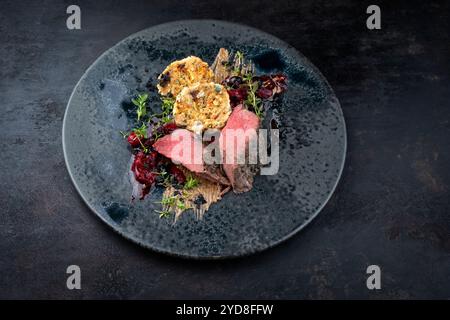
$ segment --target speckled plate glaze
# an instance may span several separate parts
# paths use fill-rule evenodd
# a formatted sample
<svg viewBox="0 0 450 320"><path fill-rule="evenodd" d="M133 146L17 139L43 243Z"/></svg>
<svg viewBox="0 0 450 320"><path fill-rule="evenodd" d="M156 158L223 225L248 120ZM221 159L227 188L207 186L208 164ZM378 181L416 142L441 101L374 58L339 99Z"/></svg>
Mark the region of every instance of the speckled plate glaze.
<svg viewBox="0 0 450 320"><path fill-rule="evenodd" d="M287 239L307 225L320 211L333 193L342 172L346 149L346 135L344 119L338 100L325 79L309 61L288 44L264 32L239 24L208 20L191 20L168 23L149 28L128 37L107 51L94 62L77 84L68 103L63 126L63 146L68 171L80 195L97 216L123 236L147 248L178 256L202 259L236 257L262 251ZM128 179L130 152L118 131L130 129L133 122L126 105L134 94L145 90L149 78L155 85L155 78L171 61L195 54L211 64L220 46L241 51L256 62L258 73L284 72L289 78L289 87L281 106L280 149L280 169L276 176L256 176L253 191L239 195L228 193L223 200L211 207L202 220L196 220L192 212L188 212L174 225L171 219L162 219L153 211L159 207L155 202L161 200L161 191L157 190L142 201L130 202L131 186Z"/></svg>

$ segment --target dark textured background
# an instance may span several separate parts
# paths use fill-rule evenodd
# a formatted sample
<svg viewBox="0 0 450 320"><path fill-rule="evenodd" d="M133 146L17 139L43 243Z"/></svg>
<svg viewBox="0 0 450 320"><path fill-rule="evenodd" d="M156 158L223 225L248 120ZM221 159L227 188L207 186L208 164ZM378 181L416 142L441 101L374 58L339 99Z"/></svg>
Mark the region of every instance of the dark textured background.
<svg viewBox="0 0 450 320"><path fill-rule="evenodd" d="M0 1L0 127L1 141L0 298L377 298L450 298L450 80L450 2L409 1L404 3L376 1L382 8L382 30L370 31L365 26L367 2L355 1L257 1L63 1ZM71 91L88 66L104 51L131 33L162 22L189 18L212 18L245 23L271 33L296 47L320 69L335 90L346 116L348 135L348 155L343 177L334 196L316 220L293 239L267 252L242 259L226 261L190 261L171 258L142 249L117 235L88 210L73 187L65 167L61 143L62 118ZM65 286L66 267L76 263L82 268L82 290L68 291ZM82 31L66 30L66 7L73 3L80 5L82 12ZM365 268L371 264L379 264L382 270L382 290L367 291Z"/></svg>

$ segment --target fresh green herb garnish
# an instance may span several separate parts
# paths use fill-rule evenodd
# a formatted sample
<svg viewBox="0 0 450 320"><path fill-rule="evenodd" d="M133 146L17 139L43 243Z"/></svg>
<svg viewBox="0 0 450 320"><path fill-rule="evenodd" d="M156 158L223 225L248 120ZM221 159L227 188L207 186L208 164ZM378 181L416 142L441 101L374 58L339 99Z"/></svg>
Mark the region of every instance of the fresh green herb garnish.
<svg viewBox="0 0 450 320"><path fill-rule="evenodd" d="M240 75L242 70L242 66L244 62L244 56L242 52L238 51L234 54L233 64L233 68L232 73L234 73L236 75Z"/></svg>
<svg viewBox="0 0 450 320"><path fill-rule="evenodd" d="M171 119L171 115L173 110L174 102L175 104L175 99L170 97L162 97L161 99L162 103L161 110L162 108L161 119L162 124L164 124L169 122L173 119Z"/></svg>
<svg viewBox="0 0 450 320"><path fill-rule="evenodd" d="M166 197L163 197L159 203L160 203L164 206L166 206L171 207L175 205L177 198L177 196L170 196Z"/></svg>
<svg viewBox="0 0 450 320"><path fill-rule="evenodd" d="M161 137L164 135L156 129L154 130L153 131L153 135L154 141L156 141Z"/></svg>
<svg viewBox="0 0 450 320"><path fill-rule="evenodd" d="M198 186L199 185L199 181L198 180L194 178L191 175L187 177L184 187L185 190L189 190L194 188Z"/></svg>
<svg viewBox="0 0 450 320"><path fill-rule="evenodd" d="M132 103L139 108L137 110L137 115L138 121L144 116L147 114L146 105L147 107L148 94L144 93L145 94L139 94L136 99L132 99Z"/></svg>
<svg viewBox="0 0 450 320"><path fill-rule="evenodd" d="M167 217L169 216L171 212L177 209L179 209L183 211L187 209L187 207L181 196L177 195L174 195L170 196L163 196L163 197L159 203L163 206L163 210L155 210L156 212L160 214L160 218Z"/></svg>
<svg viewBox="0 0 450 320"><path fill-rule="evenodd" d="M241 61L245 60L244 59L244 56L242 52L238 51L235 53L236 58L240 60Z"/></svg>
<svg viewBox="0 0 450 320"><path fill-rule="evenodd" d="M162 185L167 188L168 187L172 185L172 182L171 175L170 175L166 172L164 172L163 176L162 174L163 180Z"/></svg>
<svg viewBox="0 0 450 320"><path fill-rule="evenodd" d="M249 73L248 73L243 76L243 80L247 83L250 83L251 82L253 78L253 74Z"/></svg>
<svg viewBox="0 0 450 320"><path fill-rule="evenodd" d="M161 99L162 103L162 107L163 113L164 113L168 114L172 112L175 101L175 99L171 97L162 97Z"/></svg>
<svg viewBox="0 0 450 320"><path fill-rule="evenodd" d="M178 200L176 206L177 204L177 208L184 211L185 209L186 211L187 207L183 201Z"/></svg>
<svg viewBox="0 0 450 320"><path fill-rule="evenodd" d="M154 173L161 176L162 177L164 177L168 175L168 172L163 169L162 168L160 172L152 172Z"/></svg>
<svg viewBox="0 0 450 320"><path fill-rule="evenodd" d="M245 65L245 59L243 53L237 50L234 57L234 71L237 75L242 77L247 87L247 97L244 103L247 107L247 108L252 109L259 118L262 118L264 114L262 104L262 100L255 94L259 88L258 82L253 80L254 76L252 71L251 64L249 68L249 66Z"/></svg>
<svg viewBox="0 0 450 320"><path fill-rule="evenodd" d="M168 210L153 210L158 213L159 213L159 217L162 218L166 218L170 216L171 212Z"/></svg>
<svg viewBox="0 0 450 320"><path fill-rule="evenodd" d="M159 139L160 137L164 135L159 129L164 125L172 121L171 113L172 115L173 108L175 101L172 97L161 97L161 102L162 102L161 106L162 112L158 114L155 114L151 115L151 118L158 118L157 122L155 123L153 128L152 135L155 141Z"/></svg>
<svg viewBox="0 0 450 320"><path fill-rule="evenodd" d="M243 78L246 83L248 88L247 93L247 98L244 102L247 106L252 108L257 116L260 118L264 117L263 116L263 111L261 98L257 97L256 93L259 87L258 82L254 81L253 80L253 75L249 73L247 73Z"/></svg>
<svg viewBox="0 0 450 320"><path fill-rule="evenodd" d="M142 150L144 153L148 153L149 149L143 144L141 139L140 137L136 135L136 137L138 140L142 148Z"/></svg>
<svg viewBox="0 0 450 320"><path fill-rule="evenodd" d="M142 123L141 127L136 128L132 129L132 131L136 136L141 146L144 153L148 153L149 149L144 145L141 139L146 139L147 137L147 125L144 123Z"/></svg>
<svg viewBox="0 0 450 320"><path fill-rule="evenodd" d="M161 119L161 125L163 125L172 121L172 118L169 116L163 116Z"/></svg>
<svg viewBox="0 0 450 320"><path fill-rule="evenodd" d="M139 128L135 128L132 130L138 137L143 138L147 138L147 126L144 122Z"/></svg>

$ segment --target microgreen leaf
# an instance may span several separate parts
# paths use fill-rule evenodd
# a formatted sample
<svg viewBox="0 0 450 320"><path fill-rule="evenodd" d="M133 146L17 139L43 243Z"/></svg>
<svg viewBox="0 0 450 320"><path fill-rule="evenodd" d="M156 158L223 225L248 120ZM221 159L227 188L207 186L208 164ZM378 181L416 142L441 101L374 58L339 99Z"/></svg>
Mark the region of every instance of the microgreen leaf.
<svg viewBox="0 0 450 320"><path fill-rule="evenodd" d="M159 213L159 218L167 218L169 217L171 212L168 210L153 210L158 213Z"/></svg>
<svg viewBox="0 0 450 320"><path fill-rule="evenodd" d="M184 187L185 190L190 190L198 186L199 185L199 181L191 176L192 175L189 175L186 180Z"/></svg>

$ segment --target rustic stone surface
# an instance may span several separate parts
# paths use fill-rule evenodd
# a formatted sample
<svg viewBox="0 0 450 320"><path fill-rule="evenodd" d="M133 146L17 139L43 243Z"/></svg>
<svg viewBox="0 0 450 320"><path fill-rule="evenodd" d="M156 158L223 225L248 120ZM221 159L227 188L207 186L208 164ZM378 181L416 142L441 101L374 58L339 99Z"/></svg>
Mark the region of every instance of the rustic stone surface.
<svg viewBox="0 0 450 320"><path fill-rule="evenodd" d="M228 1L213 4L209 1L148 3L144 1L112 2L76 1L82 9L82 31L68 31L65 25L67 2L3 1L0 16L0 81L2 150L0 199L2 204L0 258L0 298L381 298L450 298L450 203L450 160L449 79L450 61L449 4L413 1L401 6L379 0L382 11L382 30L368 31L365 25L367 3L356 1L286 1L279 5L266 1ZM296 47L318 67L334 88L346 117L348 134L348 154L343 176L336 193L320 215L302 232L282 245L258 255L230 261L188 261L167 257L138 247L114 233L92 214L79 197L69 178L65 167L61 143L62 118L71 91L87 67L104 51L128 35L152 25L168 21L189 18L210 18L241 22L271 33ZM382 272L382 291L367 291L365 270L369 264L380 264ZM82 270L82 290L67 291L65 269L72 264L78 264Z"/></svg>

